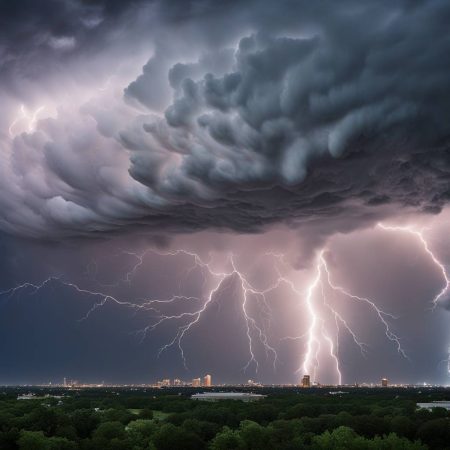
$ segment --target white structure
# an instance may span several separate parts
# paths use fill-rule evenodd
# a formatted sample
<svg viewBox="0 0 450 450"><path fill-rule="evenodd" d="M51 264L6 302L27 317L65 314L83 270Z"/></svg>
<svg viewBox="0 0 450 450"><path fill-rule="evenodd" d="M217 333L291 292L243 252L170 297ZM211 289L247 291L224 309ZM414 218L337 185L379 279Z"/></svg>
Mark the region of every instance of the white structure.
<svg viewBox="0 0 450 450"><path fill-rule="evenodd" d="M417 407L423 409L427 409L431 411L434 408L444 408L449 411L450 411L450 401L434 401L436 402L426 403L417 403Z"/></svg>
<svg viewBox="0 0 450 450"><path fill-rule="evenodd" d="M260 400L266 397L265 395L257 394L242 392L205 392L191 395L191 399L205 401L233 400L247 401L245 402Z"/></svg>
<svg viewBox="0 0 450 450"><path fill-rule="evenodd" d="M17 398L17 400L27 400L34 399L36 398L35 394L31 393L27 393L27 394L18 395Z"/></svg>

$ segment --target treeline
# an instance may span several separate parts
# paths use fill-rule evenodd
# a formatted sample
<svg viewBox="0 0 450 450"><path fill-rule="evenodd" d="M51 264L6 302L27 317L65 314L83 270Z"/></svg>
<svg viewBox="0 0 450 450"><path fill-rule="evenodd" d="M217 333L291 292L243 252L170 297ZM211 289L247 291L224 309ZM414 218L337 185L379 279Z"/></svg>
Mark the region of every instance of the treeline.
<svg viewBox="0 0 450 450"><path fill-rule="evenodd" d="M450 449L450 413L441 407L431 411L416 409L416 402L449 399L450 392L445 390L420 393L414 390L352 390L348 395L332 396L325 390L269 390L267 399L256 402L224 401L209 403L190 400L190 391L173 389L165 391L96 390L66 391L62 398L44 397L45 391L39 391L41 397L31 400L17 400L18 390L9 389L0 394L0 450L110 450L203 450L247 450L344 449L356 450L375 449L397 450L408 449Z"/></svg>

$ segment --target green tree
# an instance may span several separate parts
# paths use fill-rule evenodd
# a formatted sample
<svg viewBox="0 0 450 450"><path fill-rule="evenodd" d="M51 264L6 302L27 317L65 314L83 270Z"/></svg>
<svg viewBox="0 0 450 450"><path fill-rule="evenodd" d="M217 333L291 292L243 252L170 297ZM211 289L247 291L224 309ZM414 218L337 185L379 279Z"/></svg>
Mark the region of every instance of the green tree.
<svg viewBox="0 0 450 450"><path fill-rule="evenodd" d="M153 411L152 410L148 408L143 408L139 413L139 418L142 419L147 419L149 420L153 419L154 415Z"/></svg>
<svg viewBox="0 0 450 450"><path fill-rule="evenodd" d="M190 431L194 433L198 436L204 441L209 441L220 431L220 426L214 423L209 422L205 421L201 421L197 419L188 419L183 422L182 426L185 430Z"/></svg>
<svg viewBox="0 0 450 450"><path fill-rule="evenodd" d="M113 422L105 422L100 424L93 434L92 439L93 442L97 448L102 449L111 448L112 445L117 446L119 445L115 440L114 444L110 444L113 439L121 441L125 439L125 429L123 424L117 421Z"/></svg>
<svg viewBox="0 0 450 450"><path fill-rule="evenodd" d="M245 445L238 431L232 430L228 427L224 427L221 432L219 432L211 442L209 446L209 450L245 450Z"/></svg>
<svg viewBox="0 0 450 450"><path fill-rule="evenodd" d="M20 432L19 432L18 428L11 428L1 432L0 433L0 449L5 450L14 450L17 448L16 443L20 436Z"/></svg>
<svg viewBox="0 0 450 450"><path fill-rule="evenodd" d="M42 431L22 431L17 442L19 450L49 450L48 440L47 439Z"/></svg>
<svg viewBox="0 0 450 450"><path fill-rule="evenodd" d="M247 420L240 423L239 433L240 437L244 443L246 449L251 450L268 450L273 448L270 442L270 438L268 430L255 422Z"/></svg>
<svg viewBox="0 0 450 450"><path fill-rule="evenodd" d="M69 440L65 438L57 437L50 437L52 438L48 438L48 449L51 450L75 450L78 448L77 447L76 443Z"/></svg>
<svg viewBox="0 0 450 450"><path fill-rule="evenodd" d="M55 436L60 437L66 438L75 442L78 438L76 430L74 426L69 424L70 425L62 425L57 428L55 432Z"/></svg>
<svg viewBox="0 0 450 450"><path fill-rule="evenodd" d="M76 430L78 436L83 439L89 437L100 421L98 414L97 414L90 410L86 409L75 410L71 418L71 421Z"/></svg>
<svg viewBox="0 0 450 450"><path fill-rule="evenodd" d="M420 426L417 432L416 437L434 449L446 449L450 448L450 419L446 418L436 419L427 421Z"/></svg>
<svg viewBox="0 0 450 450"><path fill-rule="evenodd" d="M155 434L158 428L156 424L151 420L144 420L140 419L135 421L130 422L126 428L126 431L129 442L134 446L141 448L147 448L147 447L151 441L152 436Z"/></svg>
<svg viewBox="0 0 450 450"><path fill-rule="evenodd" d="M412 442L405 438L401 438L394 433L390 433L386 438L386 436L382 437L377 436L371 441L369 441L369 449L372 450L426 450L427 447L423 445L418 442Z"/></svg>
<svg viewBox="0 0 450 450"><path fill-rule="evenodd" d="M398 435L409 438L413 438L415 433L414 424L412 420L405 416L396 416L391 419L390 423L390 427L392 431Z"/></svg>
<svg viewBox="0 0 450 450"><path fill-rule="evenodd" d="M312 444L311 448L315 450L366 450L369 448L367 440L359 436L351 429L347 427L342 426L331 432L326 431L320 435L316 436L312 439Z"/></svg>
<svg viewBox="0 0 450 450"><path fill-rule="evenodd" d="M59 418L57 413L54 409L42 406L39 406L33 410L23 418L22 424L24 428L35 431L41 431L48 435L53 435L58 425Z"/></svg>
<svg viewBox="0 0 450 450"><path fill-rule="evenodd" d="M102 412L103 421L104 420L110 422L116 422L116 421L120 422L125 425L129 423L131 420L135 418L135 416L131 413L125 409L121 407L115 409L113 408L108 409Z"/></svg>
<svg viewBox="0 0 450 450"><path fill-rule="evenodd" d="M158 450L199 450L205 447L204 442L195 434L186 430L181 427L177 427L172 424L165 424L158 430L153 439L155 445Z"/></svg>

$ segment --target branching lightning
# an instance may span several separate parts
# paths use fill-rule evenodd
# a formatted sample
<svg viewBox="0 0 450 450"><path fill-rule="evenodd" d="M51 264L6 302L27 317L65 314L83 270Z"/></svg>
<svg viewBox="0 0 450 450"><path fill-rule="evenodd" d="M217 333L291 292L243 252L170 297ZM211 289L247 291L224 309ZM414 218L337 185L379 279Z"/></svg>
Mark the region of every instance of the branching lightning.
<svg viewBox="0 0 450 450"><path fill-rule="evenodd" d="M182 250L177 250L173 252L159 253L152 250L147 250L163 256L189 255L195 264L187 269L187 274L196 268L200 269L204 277L208 276L215 281L213 286L206 294L203 300L198 298L202 305L196 310L173 315L160 315L157 321L139 331L144 339L148 332L153 330L167 322L186 321L178 327L176 333L172 340L160 348L159 354L176 345L180 352L185 367L187 367L185 352L183 346L183 340L192 328L200 322L205 312L210 306L226 281L236 277L241 289L242 297L241 310L245 323L248 342L249 359L244 367L245 371L252 363L258 371L259 363L255 354L255 338L261 343L266 353L267 357L271 357L275 368L278 357L275 349L269 342L267 331L249 312L249 304L252 296L260 299L264 311L270 315L270 309L267 302L266 294L277 288L281 280L274 285L264 290L257 290L236 266L233 255L229 256L230 271L217 272L213 269L210 262L205 262L198 254ZM135 271L142 265L144 254L136 255L138 262L126 276L126 281L130 281L134 275Z"/></svg>
<svg viewBox="0 0 450 450"><path fill-rule="evenodd" d="M35 129L39 114L45 109L45 105L40 106L36 110L31 112L27 110L23 103L20 107L19 112L17 116L10 125L8 129L9 135L14 138L14 130L19 123L23 120L27 122L26 128L29 133L33 132Z"/></svg>
<svg viewBox="0 0 450 450"><path fill-rule="evenodd" d="M272 284L264 288L255 287L237 264L235 255L229 255L221 270L216 270L213 266L211 255L207 261L197 253L181 249L170 251L160 251L150 248L140 252L124 251L120 253L133 257L136 261L126 273L115 283L100 286L111 288L131 284L138 272L145 269L145 259L150 253L162 258L171 257L185 257L191 261L186 267L182 279L178 279L178 292L167 298L122 299L109 293L85 288L59 277L50 277L38 284L27 282L0 292L0 296L10 298L23 291L33 294L51 283L58 283L80 294L92 297L96 300L80 321L87 320L95 312L109 303L148 315L148 325L136 332L143 341L151 333L166 325L171 325L172 337L159 350L158 355L174 347L179 351L183 364L187 369L187 355L183 344L190 332L204 320L208 311L214 303L219 304L220 292L233 282L239 291L236 295L240 302L240 313L242 317L247 344L248 359L242 370L252 368L257 371L260 366L259 355L261 349L275 370L278 360L277 349L271 337L271 327L273 312L268 295L283 285L289 289L297 300L303 319L307 321L306 330L300 330L299 336L287 336L280 341L296 341L303 349L303 357L298 372L311 375L313 380L318 380L318 372L322 363L327 362L335 369L336 383L341 384L343 377L340 365L339 347L341 334L346 332L363 357L367 357L369 346L362 341L341 308L343 304L356 303L364 307L383 328L386 339L391 342L402 357L408 358L402 346L400 337L394 332L390 323L396 316L379 308L373 300L350 292L335 282L323 248L318 254L312 278L304 290L298 288L293 280L287 276L288 265L283 254L269 253L264 255L274 260L272 267L276 276ZM445 286L432 301L435 306L449 289L449 280L444 266L431 251L422 233L408 227L395 227L378 224L384 230L406 232L419 239L425 250L445 278ZM182 295L183 283L195 270L202 277L203 283L198 296ZM164 311L171 304L182 312L170 313Z"/></svg>
<svg viewBox="0 0 450 450"><path fill-rule="evenodd" d="M339 311L328 302L326 294L327 289L342 298L364 304L375 313L376 317L384 327L386 338L394 343L398 352L405 358L408 358L400 343L400 339L392 330L388 322L388 318L394 318L393 315L382 310L370 299L352 294L332 281L330 270L324 255L325 249L318 253L316 268L316 274L308 287L305 299L307 311L310 318L307 339L306 350L301 368L304 374L311 374L314 380L316 378L320 360L320 353L325 345L328 346L328 356L335 365L337 383L342 384L342 375L339 365L339 342L340 324L349 334L363 356L367 354L367 345L358 338L356 333ZM336 329L336 336L333 341L326 326L327 315L319 306L324 306L329 312L333 318ZM322 300L318 305L316 296Z"/></svg>
<svg viewBox="0 0 450 450"><path fill-rule="evenodd" d="M390 226L379 223L378 226L384 230L388 231L401 232L410 234L417 238L432 261L436 266L441 273L444 280L444 285L437 295L432 300L433 305L433 309L437 306L439 302L444 296L448 291L450 287L450 280L447 274L446 268L438 259L429 247L428 243L425 238L423 232L408 226L404 227L400 226Z"/></svg>
<svg viewBox="0 0 450 450"><path fill-rule="evenodd" d="M34 293L51 282L57 282L79 293L99 298L80 320L85 321L98 309L109 303L139 311L145 311L153 313L151 323L136 333L144 340L149 332L154 331L165 323L178 323L174 336L169 342L160 348L159 355L173 346L177 346L184 364L187 369L187 364L183 341L190 331L199 323L227 280L236 280L241 290L241 311L245 324L248 343L249 358L244 367L246 371L253 363L257 372L260 363L256 356L256 340L261 344L268 358L270 357L275 369L278 357L275 348L271 345L264 322L260 323L249 311L250 302L255 298L263 314L270 319L270 308L266 298L267 294L278 287L283 280L281 278L273 285L263 290L255 288L248 280L242 271L237 268L233 255L229 256L229 270L220 272L213 269L210 261L206 262L198 254L184 250L178 250L167 252L159 252L153 249L149 249L139 254L132 252L124 252L135 257L137 261L121 281L130 284L138 269L143 265L146 254L151 253L166 257L183 255L191 258L194 262L186 269L186 276L195 269L200 269L206 284L207 276L213 281L213 287L207 291L203 297L176 295L166 299L142 299L138 301L122 300L110 294L80 287L76 284L54 277L50 277L40 284L36 284L27 282L10 289L0 292L0 296L5 295L11 297L23 289L31 288ZM169 315L161 312L160 306L164 304L172 304L179 301L199 303L199 307L192 311ZM119 285L115 284L105 285L109 287Z"/></svg>

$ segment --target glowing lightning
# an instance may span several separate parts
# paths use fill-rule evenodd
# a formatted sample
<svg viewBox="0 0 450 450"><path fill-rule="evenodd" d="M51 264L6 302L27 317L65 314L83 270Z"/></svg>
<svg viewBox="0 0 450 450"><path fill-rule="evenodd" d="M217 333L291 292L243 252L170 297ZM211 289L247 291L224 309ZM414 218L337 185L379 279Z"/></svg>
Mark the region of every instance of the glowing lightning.
<svg viewBox="0 0 450 450"><path fill-rule="evenodd" d="M242 294L242 312L246 327L246 334L248 341L249 359L243 369L246 370L253 363L257 372L259 365L255 352L254 334L256 336L266 352L266 356L271 355L274 367L275 368L277 360L277 354L274 348L270 344L265 329L257 323L256 319L249 314L248 307L250 294L261 298L266 311L269 310L265 295L272 290L278 287L279 282L265 290L259 290L253 287L241 271L237 269L232 255L228 258L231 265L231 270L223 272L218 272L213 269L210 262L203 261L198 254L182 250L177 250L173 252L159 253L152 249L140 255L136 255L138 261L131 271L127 273L126 280L130 281L138 267L142 266L144 254L149 251L165 256L169 255L172 256L182 254L190 256L194 259L194 266L188 267L188 273L197 267L201 269L203 274L205 272L212 278L217 280L213 288L209 290L201 307L194 311L171 315L161 315L157 321L140 331L144 339L148 331L152 331L164 323L185 320L185 323L179 326L175 335L171 341L166 344L160 349L159 354L160 354L176 344L180 352L184 364L187 369L187 363L182 343L187 334L200 322L204 313L214 301L215 296L220 290L225 282L233 277L237 277L240 283Z"/></svg>
<svg viewBox="0 0 450 450"><path fill-rule="evenodd" d="M12 138L14 135L14 129L18 124L22 120L28 120L27 129L29 133L33 132L35 129L38 117L41 111L45 110L45 105L41 106L34 111L30 114L27 110L23 104L20 107L19 114L13 121L10 125L8 129L9 134Z"/></svg>
<svg viewBox="0 0 450 450"><path fill-rule="evenodd" d="M271 360L275 369L278 358L277 353L269 338L272 315L272 311L266 296L284 283L302 301L298 304L305 310L308 323L306 333L296 337L287 337L283 340L306 340L302 364L299 369L305 374L311 374L315 380L324 352L335 368L337 383L342 384L342 375L339 362L339 335L343 332L347 332L364 357L367 351L367 345L360 340L345 317L327 297L327 293L333 292L333 302L339 299L358 303L369 309L376 319L383 327L386 338L395 345L396 349L401 356L407 358L399 337L391 328L389 319L396 319L393 315L380 309L371 299L353 294L335 283L324 255L325 248L318 253L314 275L305 292L300 291L291 280L282 274L277 264L273 267L278 276L273 284L263 289L256 288L236 265L234 256L230 254L226 263L227 270L218 271L213 268L211 258L205 260L196 253L181 249L163 252L151 248L139 253L128 251L121 252L134 257L136 261L124 276L116 283L108 286L117 286L121 283L131 283L139 270L143 268L146 255L151 253L164 257L186 256L192 261L184 272L186 278L196 269L203 279L202 292L199 296L174 295L168 298L147 298L129 301L102 292L86 289L57 277L48 278L40 284L25 283L0 293L10 298L20 291L31 288L33 294L51 282L60 283L80 294L88 295L98 299L81 320L85 320L98 309L110 302L119 306L138 311L150 313L149 324L137 332L143 341L149 333L168 323L176 325L174 333L169 341L159 349L159 354L173 347L177 347L184 365L188 367L183 343L188 334L200 323L226 283L235 280L240 292L241 312L245 327L249 358L243 369L248 369L251 365L257 372L259 364L256 347L263 348L267 359ZM425 250L442 273L445 280L445 286L433 300L435 306L449 289L449 281L445 268L433 254L421 232L407 227L394 227L378 224L385 230L407 232L419 238ZM190 310L178 313L168 314L164 312L164 307L179 302L189 302ZM276 259L285 266L284 255L269 253L267 255ZM259 308L259 317L250 312L253 304ZM334 327L336 333L330 333L329 324Z"/></svg>
<svg viewBox="0 0 450 450"><path fill-rule="evenodd" d="M30 288L32 289L32 293L36 292L45 286L49 283L56 280L60 279L56 277L49 277L42 282L38 284L35 284L30 282L26 282L12 288L2 291L0 291L0 296L7 295L7 299L12 297L18 292L25 289Z"/></svg>
<svg viewBox="0 0 450 450"><path fill-rule="evenodd" d="M391 231L398 231L410 234L418 238L419 241L422 245L425 251L430 257L433 262L437 267L440 271L443 277L445 283L444 286L438 294L432 299L434 309L442 298L448 291L450 286L450 281L448 276L444 265L438 260L434 254L430 249L427 242L424 237L422 232L410 227L390 226L379 223L378 226L384 230Z"/></svg>
<svg viewBox="0 0 450 450"><path fill-rule="evenodd" d="M342 374L340 370L338 356L339 328L338 324L340 323L350 335L355 343L359 348L362 354L365 355L366 349L366 345L358 339L356 334L351 328L348 323L340 313L334 309L326 299L324 286L345 298L357 302L365 304L373 311L384 328L387 339L395 344L397 350L403 357L408 358L400 343L400 339L392 330L386 318L395 318L393 315L382 310L370 299L352 294L332 281L330 271L325 258L323 248L318 255L316 269L316 274L308 287L305 300L307 309L310 319L307 335L307 340L306 351L301 368L304 374L311 374L315 380L319 362L319 355L322 349L321 342L325 342L329 348L329 356L335 365L338 383L342 383ZM317 307L315 296L319 286L323 304L331 313L335 320L337 332L336 342L334 341L326 331L325 320L326 320Z"/></svg>
<svg viewBox="0 0 450 450"><path fill-rule="evenodd" d="M202 297L175 295L166 299L143 299L136 301L122 300L110 294L80 287L76 284L54 277L49 278L40 284L24 283L8 290L0 292L0 296L7 295L8 299L23 289L32 288L34 293L51 282L57 282L81 294L99 298L80 320L86 320L98 309L110 302L119 306L129 308L136 311L152 312L154 321L136 333L144 340L147 334L167 322L174 323L182 323L177 327L173 339L159 349L160 354L174 345L178 347L183 363L187 369L187 363L182 341L187 335L201 320L205 313L213 302L226 281L234 279L238 280L242 295L241 309L246 328L246 334L248 341L249 358L243 369L247 370L252 363L258 371L259 364L255 351L257 340L262 346L267 358L271 358L274 368L276 367L277 355L275 348L270 344L265 323L259 324L259 322L249 311L250 302L254 298L258 299L257 304L270 324L271 311L265 295L278 287L285 280L281 278L269 288L261 290L254 287L237 267L231 254L228 263L231 268L227 271L220 272L213 269L210 261L204 261L198 254L184 250L178 250L166 252L159 252L153 249L148 249L142 253L124 252L135 257L137 261L121 280L126 283L130 283L138 270L144 262L145 255L150 252L161 256L175 256L184 255L192 258L193 264L188 267L186 274L189 275L194 269L199 269L204 279L204 288L208 278L215 281L213 287ZM170 315L161 312L161 307L179 301L201 303L194 311ZM109 286L117 286L117 283Z"/></svg>

